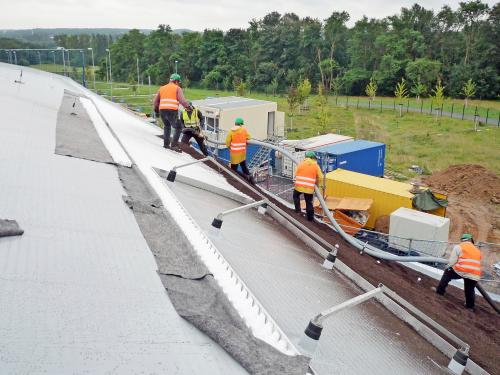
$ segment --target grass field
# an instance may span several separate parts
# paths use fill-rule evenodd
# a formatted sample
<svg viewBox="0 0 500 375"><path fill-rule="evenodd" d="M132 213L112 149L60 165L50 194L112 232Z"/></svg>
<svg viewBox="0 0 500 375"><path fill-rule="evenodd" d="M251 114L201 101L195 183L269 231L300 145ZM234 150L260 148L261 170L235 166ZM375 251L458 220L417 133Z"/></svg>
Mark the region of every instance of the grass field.
<svg viewBox="0 0 500 375"><path fill-rule="evenodd" d="M480 164L500 175L499 128L495 126L479 126L479 131L474 131L473 122L427 114L413 113L405 113L399 118L399 112L391 109L378 109L356 108L355 103L347 108L335 105L335 98L329 98L330 125L326 128L322 129L316 116L317 109L316 97L312 96L309 100L310 108L308 112L296 113L293 117L293 128L290 130L290 117L286 116L287 126L287 139L299 139L330 132L352 136L356 138L382 142L387 145L386 167L401 179L413 178L415 174L407 169L414 164L423 167L427 174L443 169L453 164ZM141 107L142 111L150 114L152 97L159 87L139 86L136 96L128 84L113 84L113 96L115 101L122 101L134 107ZM210 96L221 96L234 95L234 92L215 91L203 89L187 88L184 93L186 97L193 100L200 99ZM253 98L277 101L279 111L289 112L286 98L282 96L270 96L260 93L251 93L246 95ZM484 108L491 108L489 112L498 111L499 105L498 101L473 101L470 105L480 105ZM101 94L110 95L110 85L105 83L98 83L97 89ZM387 101L393 100L387 97Z"/></svg>

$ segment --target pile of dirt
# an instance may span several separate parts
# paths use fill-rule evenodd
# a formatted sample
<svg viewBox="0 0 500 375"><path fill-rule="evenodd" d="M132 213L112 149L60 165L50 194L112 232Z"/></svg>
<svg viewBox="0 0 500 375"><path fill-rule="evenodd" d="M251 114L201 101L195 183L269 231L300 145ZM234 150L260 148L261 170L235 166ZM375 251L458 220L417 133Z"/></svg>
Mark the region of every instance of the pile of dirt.
<svg viewBox="0 0 500 375"><path fill-rule="evenodd" d="M463 165L454 165L443 171L434 174L424 179L424 183L436 191L442 192L448 195L449 205L446 216L450 219L450 241L458 241L462 233L472 233L476 241L500 243L500 177L480 165Z"/></svg>
<svg viewBox="0 0 500 375"><path fill-rule="evenodd" d="M338 243L341 247L337 257L373 285L384 284L469 344L471 348L470 354L472 359L490 373L500 373L500 360L498 356L500 349L500 334L499 317L487 303L481 298L477 298L476 305L476 312L471 312L464 308L464 298L463 291L450 285L445 296L439 296L430 288L436 286L438 282L433 279L394 262L379 261L370 256L360 252L342 239L339 235L326 225L307 221L305 217L296 214L291 210L274 200L270 199L275 204L292 215L298 220L330 243ZM245 185L226 175L229 183L239 190L255 199L260 199ZM221 172L221 168L213 163L206 163L216 170ZM192 149L189 153L196 158L201 157ZM304 251L313 251L304 247Z"/></svg>

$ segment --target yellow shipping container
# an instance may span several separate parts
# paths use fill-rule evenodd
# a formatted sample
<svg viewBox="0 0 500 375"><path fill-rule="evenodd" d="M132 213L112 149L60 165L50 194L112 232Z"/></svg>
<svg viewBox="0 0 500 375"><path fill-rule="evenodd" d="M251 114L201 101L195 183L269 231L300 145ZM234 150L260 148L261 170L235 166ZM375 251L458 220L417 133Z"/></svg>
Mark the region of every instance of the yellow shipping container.
<svg viewBox="0 0 500 375"><path fill-rule="evenodd" d="M326 192L327 196L342 197L366 198L373 199L373 203L369 211L370 215L369 219L366 225L367 228L373 228L378 217L385 215L389 215L394 211L401 207L412 208L412 199L415 195L410 192L414 187L410 184L339 169L330 172L326 176ZM445 216L445 209L441 208L432 213L441 216ZM445 195L437 194L439 198L445 198Z"/></svg>

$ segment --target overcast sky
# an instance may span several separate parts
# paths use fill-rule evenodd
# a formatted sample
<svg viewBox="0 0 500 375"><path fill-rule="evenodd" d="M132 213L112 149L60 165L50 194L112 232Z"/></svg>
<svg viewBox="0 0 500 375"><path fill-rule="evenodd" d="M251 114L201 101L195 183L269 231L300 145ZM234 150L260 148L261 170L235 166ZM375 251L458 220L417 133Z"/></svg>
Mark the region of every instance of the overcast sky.
<svg viewBox="0 0 500 375"><path fill-rule="evenodd" d="M375 18L380 18L397 13L401 7L409 7L417 1L395 0L244 0L84 0L0 0L0 29L16 29L69 27L73 28L92 27L131 28L155 28L160 24L168 24L175 29L184 28L201 31L206 28L218 28L224 30L234 27L245 28L251 18L261 18L271 11L286 12L293 12L302 17L309 16L325 20L335 10L347 10L351 16L351 23L364 15ZM439 9L446 3L455 9L458 5L459 0L442 1L438 0L421 0L417 2L426 8ZM482 0L492 6L496 1Z"/></svg>

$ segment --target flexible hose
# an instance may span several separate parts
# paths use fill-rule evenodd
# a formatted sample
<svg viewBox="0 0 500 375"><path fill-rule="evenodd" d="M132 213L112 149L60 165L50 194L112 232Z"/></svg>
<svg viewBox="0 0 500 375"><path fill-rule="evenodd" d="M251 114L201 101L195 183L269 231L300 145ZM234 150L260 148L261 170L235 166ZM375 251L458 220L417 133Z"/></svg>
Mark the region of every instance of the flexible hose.
<svg viewBox="0 0 500 375"><path fill-rule="evenodd" d="M428 256L399 256L387 253L380 250L351 236L344 231L336 221L327 206L317 186L315 186L315 193L325 214L341 237L354 247L372 256L388 261L411 262L423 262L447 264L447 259ZM248 143L272 149L281 153L292 160L292 162L298 165L299 161L287 150L269 143L251 139ZM207 142L217 145L225 145L225 142L207 139Z"/></svg>

